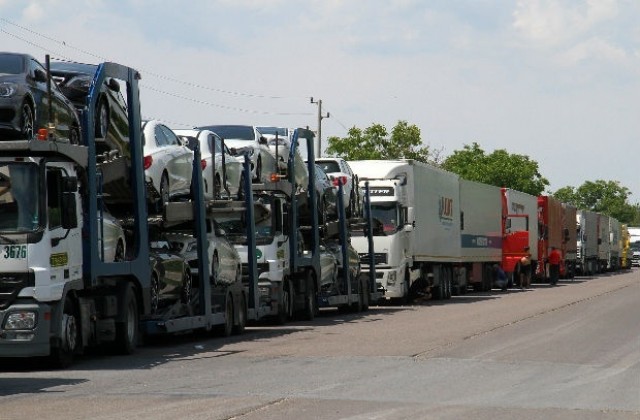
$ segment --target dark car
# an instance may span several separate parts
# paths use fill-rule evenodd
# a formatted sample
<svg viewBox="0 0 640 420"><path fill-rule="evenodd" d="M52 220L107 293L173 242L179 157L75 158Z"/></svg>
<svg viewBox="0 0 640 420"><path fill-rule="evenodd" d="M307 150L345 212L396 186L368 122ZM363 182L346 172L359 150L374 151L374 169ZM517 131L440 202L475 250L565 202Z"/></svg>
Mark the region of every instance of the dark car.
<svg viewBox="0 0 640 420"><path fill-rule="evenodd" d="M317 163L315 166L315 184L317 203L319 214L319 223L323 224L327 222L330 214L336 218L338 214L337 201L337 189L329 177Z"/></svg>
<svg viewBox="0 0 640 420"><path fill-rule="evenodd" d="M57 139L67 139L72 143L77 144L80 140L80 123L75 109L72 104L58 88L55 83L48 83L47 71L44 66L33 57L27 54L0 52L0 139L9 140L34 138L39 129L51 127L50 133ZM48 100L48 84L51 88L51 101Z"/></svg>
<svg viewBox="0 0 640 420"><path fill-rule="evenodd" d="M121 87L119 81L113 78L106 78L99 91L95 111L95 133L97 153L108 152L114 150L118 151L120 155L129 157L129 132L126 102L121 92ZM71 62L53 61L50 64L50 71L53 79L61 91L73 104L78 109L84 109L87 104L87 99L93 79L98 69L98 65Z"/></svg>
<svg viewBox="0 0 640 420"><path fill-rule="evenodd" d="M179 255L176 251L171 249L170 243L164 239L161 239L151 242L150 253L152 275L150 303L151 301L151 313L156 314L161 310L179 302L185 304L190 302L193 288L193 282L189 265L183 256Z"/></svg>

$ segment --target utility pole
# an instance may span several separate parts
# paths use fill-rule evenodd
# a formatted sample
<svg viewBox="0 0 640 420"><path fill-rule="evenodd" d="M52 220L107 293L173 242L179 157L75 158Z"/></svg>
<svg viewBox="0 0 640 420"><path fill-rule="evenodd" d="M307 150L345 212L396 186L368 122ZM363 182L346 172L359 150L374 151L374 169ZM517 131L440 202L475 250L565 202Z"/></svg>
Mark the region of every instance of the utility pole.
<svg viewBox="0 0 640 420"><path fill-rule="evenodd" d="M321 123L324 118L328 118L331 116L328 112L323 117L322 110L322 100L314 101L312 96L310 99L310 103L318 105L318 115L317 144L316 158L321 157L321 153L322 149L321 144L322 143L321 136Z"/></svg>

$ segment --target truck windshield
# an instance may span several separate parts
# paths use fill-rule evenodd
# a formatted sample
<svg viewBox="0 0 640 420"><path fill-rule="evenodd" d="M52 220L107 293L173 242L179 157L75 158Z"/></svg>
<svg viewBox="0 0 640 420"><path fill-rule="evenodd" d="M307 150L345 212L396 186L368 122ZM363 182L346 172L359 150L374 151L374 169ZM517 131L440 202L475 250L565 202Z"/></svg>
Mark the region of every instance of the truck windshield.
<svg viewBox="0 0 640 420"><path fill-rule="evenodd" d="M38 173L36 164L24 163L15 163L0 163L0 232L8 233L11 232L28 232L36 230L38 226L39 192L39 185L37 175Z"/></svg>
<svg viewBox="0 0 640 420"><path fill-rule="evenodd" d="M378 203L372 203L371 207L373 223L373 232L374 236L382 236L392 234L397 232L399 224L399 216L398 207L396 202L380 202Z"/></svg>
<svg viewBox="0 0 640 420"><path fill-rule="evenodd" d="M232 244L241 245L247 245L247 227L244 220L235 220L218 221L217 226L224 231L227 238ZM256 245L265 245L271 243L273 240L273 231L270 217L259 221L256 219Z"/></svg>

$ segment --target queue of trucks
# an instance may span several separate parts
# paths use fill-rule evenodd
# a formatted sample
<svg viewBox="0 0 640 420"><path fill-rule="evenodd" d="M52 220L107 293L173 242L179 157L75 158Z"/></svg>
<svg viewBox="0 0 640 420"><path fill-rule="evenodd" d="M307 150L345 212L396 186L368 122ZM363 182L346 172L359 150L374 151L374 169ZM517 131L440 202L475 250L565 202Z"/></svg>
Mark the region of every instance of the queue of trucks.
<svg viewBox="0 0 640 420"><path fill-rule="evenodd" d="M530 253L535 281L549 280L548 255L553 246L562 251L561 275L567 278L628 267L635 260L628 255L633 236L613 218L568 206L548 196L535 197L518 191L468 181L440 168L413 160L347 162L358 178L360 206L344 205L343 181L337 181L338 195L333 218L320 211L316 187L313 133L307 129L294 129L286 158L277 160L270 176L254 179L248 154L244 157L243 192L234 197L205 196L203 180L199 147L195 147L190 194L155 208L146 199L141 132L130 127L141 127L138 81L141 77L136 70L112 62L98 65L86 105L80 112L81 138L76 144L56 137L43 128L36 139L0 141L0 165L11 182L12 201L0 209L3 218L16 217L16 230L3 229L0 242L0 357L48 357L58 366L66 366L91 346L109 346L117 353L130 354L146 336L198 330L216 331L225 336L243 331L248 322L268 320L284 323L295 317L312 320L323 306L359 312L384 299L406 303L420 294L443 300L470 290L489 291L494 287L499 267L517 285L521 257ZM98 89L109 78L119 79L126 87L129 150L126 156L104 156L97 153L95 132ZM160 307L157 271L164 237L176 242L185 237L194 255L173 280L181 288L174 301ZM226 238L238 253L242 265L236 277L224 278L210 243L216 235ZM112 209L125 234L106 258L105 232L114 224L106 208ZM301 142L306 142L308 184L300 185L295 179L301 164L296 154Z"/></svg>

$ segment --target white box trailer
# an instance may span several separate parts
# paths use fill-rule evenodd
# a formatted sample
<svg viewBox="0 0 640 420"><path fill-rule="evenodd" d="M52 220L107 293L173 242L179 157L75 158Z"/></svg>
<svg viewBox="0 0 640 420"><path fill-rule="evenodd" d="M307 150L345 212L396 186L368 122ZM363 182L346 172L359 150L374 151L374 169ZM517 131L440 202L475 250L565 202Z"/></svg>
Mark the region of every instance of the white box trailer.
<svg viewBox="0 0 640 420"><path fill-rule="evenodd" d="M486 290L492 288L493 273L492 264L501 264L502 258L502 195L501 188L472 181L460 179L461 235L461 270L457 272L459 290L464 292L468 283L476 289L482 289Z"/></svg>
<svg viewBox="0 0 640 420"><path fill-rule="evenodd" d="M378 291L383 291L386 299L406 300L409 296L409 289L413 282L420 279L434 289L439 297L446 298L451 296L453 284L453 266L461 260L460 241L460 220L459 179L457 175L414 160L369 160L349 162L350 167L359 178L361 187L368 183L370 193L372 214L374 221L374 243ZM352 244L361 255L369 252L366 238L353 235ZM367 259L363 259L365 272Z"/></svg>
<svg viewBox="0 0 640 420"><path fill-rule="evenodd" d="M616 219L610 216L609 221L609 260L608 269L612 271L616 271L620 269L621 247L621 223Z"/></svg>
<svg viewBox="0 0 640 420"><path fill-rule="evenodd" d="M610 243L610 217L602 214L598 214L598 272L603 272L607 271L609 265L611 248Z"/></svg>
<svg viewBox="0 0 640 420"><path fill-rule="evenodd" d="M597 213L587 210L578 210L576 215L577 227L577 254L576 269L579 274L584 275L590 275L598 271L598 224L599 216Z"/></svg>

